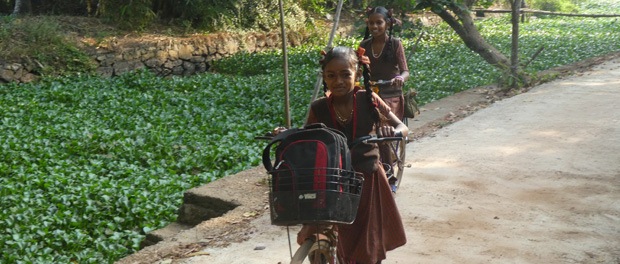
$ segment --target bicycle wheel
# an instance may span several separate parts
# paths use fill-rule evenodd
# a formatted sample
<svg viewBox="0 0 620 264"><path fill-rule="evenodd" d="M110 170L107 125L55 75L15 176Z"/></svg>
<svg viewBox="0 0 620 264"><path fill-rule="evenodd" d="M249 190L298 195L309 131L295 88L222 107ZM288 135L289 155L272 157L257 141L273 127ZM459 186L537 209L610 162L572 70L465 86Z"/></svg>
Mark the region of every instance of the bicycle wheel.
<svg viewBox="0 0 620 264"><path fill-rule="evenodd" d="M302 264L308 255L313 244L314 244L314 240L308 239L299 247L293 256L291 260L290 264Z"/></svg>
<svg viewBox="0 0 620 264"><path fill-rule="evenodd" d="M308 255L308 259L309 259L311 264L335 264L335 254L334 247L332 247L328 241L320 240L313 244Z"/></svg>
<svg viewBox="0 0 620 264"><path fill-rule="evenodd" d="M335 259L335 247L331 245L328 241L323 240L315 241L312 239L307 239L297 250L293 256L290 263L293 264L302 264L307 257L311 264L334 264L338 263Z"/></svg>
<svg viewBox="0 0 620 264"><path fill-rule="evenodd" d="M406 147L407 139L403 138L402 140L394 141L390 143L390 147L393 153L394 157L392 167L393 179L390 183L393 191L395 194L402 182L403 171L405 167Z"/></svg>

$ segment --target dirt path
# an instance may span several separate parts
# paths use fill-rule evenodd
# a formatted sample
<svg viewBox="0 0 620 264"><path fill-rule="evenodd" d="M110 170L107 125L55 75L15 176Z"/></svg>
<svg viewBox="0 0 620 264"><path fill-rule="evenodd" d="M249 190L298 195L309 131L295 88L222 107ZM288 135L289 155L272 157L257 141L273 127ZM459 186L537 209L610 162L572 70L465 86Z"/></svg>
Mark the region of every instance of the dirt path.
<svg viewBox="0 0 620 264"><path fill-rule="evenodd" d="M620 107L620 56L616 56L588 71L538 86L525 93L496 102L480 110L488 101L485 89L474 89L445 100L425 105L426 111L410 125L414 130L427 135L407 145L408 161L413 167L405 171L404 180L396 197L407 230L408 244L389 253L387 263L620 263ZM288 263L289 255L286 229L270 225L268 211L262 210L265 189L261 187L253 191L258 198L242 202L244 196L253 196L249 191L241 193L228 189L226 195L242 205L221 218L214 219L182 232L184 236L174 237L131 256L118 263ZM236 177L239 183L250 181L248 186L256 186L251 174ZM208 234L219 227L227 230L216 235ZM212 187L204 192L214 194L219 187ZM462 118L454 124L442 126Z"/></svg>
<svg viewBox="0 0 620 264"><path fill-rule="evenodd" d="M409 180L403 182L405 188L398 195L398 201L409 232L409 244L391 255L385 263L620 263L620 109L617 102L620 98L620 60L616 59L597 67L592 71L539 86L529 92L499 102L439 131L434 137L421 139L408 149L413 166Z"/></svg>

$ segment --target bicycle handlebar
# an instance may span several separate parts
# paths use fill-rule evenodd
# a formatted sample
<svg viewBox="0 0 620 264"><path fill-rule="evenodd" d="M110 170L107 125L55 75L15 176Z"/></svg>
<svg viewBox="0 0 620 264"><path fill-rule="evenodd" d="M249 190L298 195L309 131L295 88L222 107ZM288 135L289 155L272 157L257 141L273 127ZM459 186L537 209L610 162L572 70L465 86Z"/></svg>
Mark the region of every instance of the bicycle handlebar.
<svg viewBox="0 0 620 264"><path fill-rule="evenodd" d="M394 141L403 140L402 133L398 132L392 137L378 137L375 135L371 135L360 137L354 140L350 145L350 147L357 145L355 144L364 143L378 143L388 141Z"/></svg>
<svg viewBox="0 0 620 264"><path fill-rule="evenodd" d="M379 80L377 81L371 81L370 84L373 85L380 86L391 85L392 83L392 81L390 80Z"/></svg>
<svg viewBox="0 0 620 264"><path fill-rule="evenodd" d="M370 137L370 138L362 140L362 142L367 143L377 143L387 141L392 141L403 140L403 138L401 137L384 137L380 138L374 137Z"/></svg>
<svg viewBox="0 0 620 264"><path fill-rule="evenodd" d="M378 143L386 141L392 141L403 140L402 133L398 132L397 132L394 137L378 137L375 135L371 135L360 137L354 140L354 142L350 145L354 145L358 143ZM257 140L269 140L273 139L273 134L269 133L264 134L266 135L260 136L255 136L254 139Z"/></svg>
<svg viewBox="0 0 620 264"><path fill-rule="evenodd" d="M253 138L256 140L271 140L276 136L273 131L268 131L262 135L256 136Z"/></svg>

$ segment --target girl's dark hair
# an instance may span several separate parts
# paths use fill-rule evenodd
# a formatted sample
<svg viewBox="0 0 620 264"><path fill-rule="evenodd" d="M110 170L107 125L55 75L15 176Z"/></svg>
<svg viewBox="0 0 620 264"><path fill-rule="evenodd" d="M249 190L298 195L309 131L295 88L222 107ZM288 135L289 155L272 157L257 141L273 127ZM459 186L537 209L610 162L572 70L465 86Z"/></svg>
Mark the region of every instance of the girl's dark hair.
<svg viewBox="0 0 620 264"><path fill-rule="evenodd" d="M355 50L349 47L338 46L333 48L326 52L320 61L321 69L322 71L330 61L334 59L342 59L348 61L351 66L355 68L356 76L358 78L360 71L360 65L362 72L364 87L368 96L367 97L370 108L370 112L372 120L376 123L380 122L379 121L379 113L377 108L372 96L373 91L370 87L370 71L368 65L364 63L361 63L360 56ZM328 89L325 81L323 81L323 89L325 93Z"/></svg>
<svg viewBox="0 0 620 264"><path fill-rule="evenodd" d="M374 14L381 14L386 22L389 26L388 30L387 53L383 58L387 61L392 61L394 58L394 53L391 41L392 39L393 26L395 21L392 17L392 12L384 7L382 6L378 6L370 9L370 7L366 9L366 17L368 18ZM370 32L368 26L366 27L364 35L364 40L370 38Z"/></svg>

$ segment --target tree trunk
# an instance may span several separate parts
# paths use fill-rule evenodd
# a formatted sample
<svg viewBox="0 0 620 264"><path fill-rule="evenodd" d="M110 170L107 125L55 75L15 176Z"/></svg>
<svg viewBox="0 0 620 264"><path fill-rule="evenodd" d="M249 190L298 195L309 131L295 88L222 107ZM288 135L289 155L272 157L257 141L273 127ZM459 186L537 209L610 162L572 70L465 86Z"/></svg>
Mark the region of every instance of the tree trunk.
<svg viewBox="0 0 620 264"><path fill-rule="evenodd" d="M20 11L21 7L21 0L15 0L14 10L13 11L12 15L17 15L19 14L21 10Z"/></svg>
<svg viewBox="0 0 620 264"><path fill-rule="evenodd" d="M500 52L494 47L487 43L476 28L470 15L462 10L451 10L457 15L461 22L460 22L449 12L445 9L442 9L437 15L441 17L460 37L468 48L477 53L486 61L490 64L501 69L503 71L509 67L509 61L507 57Z"/></svg>
<svg viewBox="0 0 620 264"><path fill-rule="evenodd" d="M97 17L101 17L106 15L105 4L106 6L106 0L99 0L97 3L97 7L95 12L95 16Z"/></svg>
<svg viewBox="0 0 620 264"><path fill-rule="evenodd" d="M25 12L29 10L26 9L30 9L30 0L15 0L14 10L13 11L12 15L17 16L17 15L21 15Z"/></svg>

